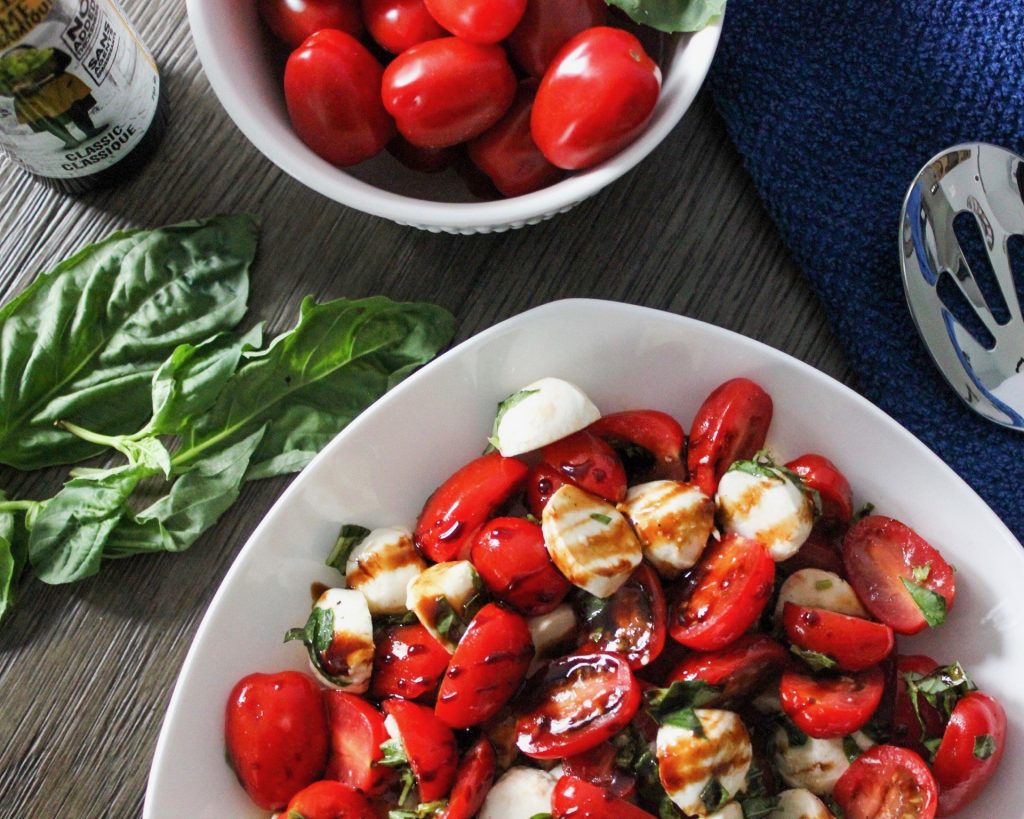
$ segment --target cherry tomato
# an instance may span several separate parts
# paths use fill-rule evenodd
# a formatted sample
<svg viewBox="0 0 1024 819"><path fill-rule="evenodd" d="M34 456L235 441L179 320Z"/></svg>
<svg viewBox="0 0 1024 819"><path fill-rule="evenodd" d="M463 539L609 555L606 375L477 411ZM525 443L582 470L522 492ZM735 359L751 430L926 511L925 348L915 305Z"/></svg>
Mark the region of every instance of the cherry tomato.
<svg viewBox="0 0 1024 819"><path fill-rule="evenodd" d="M494 780L497 766L496 756L492 746L486 738L482 737L475 742L465 754L461 760L447 805L438 812L437 819L471 819L480 809Z"/></svg>
<svg viewBox="0 0 1024 819"><path fill-rule="evenodd" d="M526 465L514 458L506 458L495 452L469 462L448 478L428 499L419 517L414 533L414 542L424 554L435 563L467 558L476 530L522 487L528 472Z"/></svg>
<svg viewBox="0 0 1024 819"><path fill-rule="evenodd" d="M582 629L587 639L579 649L586 652L597 651L622 654L634 670L648 665L658 657L664 647L666 624L666 605L659 577L649 564L641 563L622 586L611 596L598 602L593 610L585 613Z"/></svg>
<svg viewBox="0 0 1024 819"><path fill-rule="evenodd" d="M554 165L569 170L591 167L616 154L639 136L653 112L660 91L661 71L633 35L621 29L599 26L581 32L568 41L557 54L544 74L537 92L531 116L531 126L534 139L544 156Z"/></svg>
<svg viewBox="0 0 1024 819"><path fill-rule="evenodd" d="M394 779L394 769L374 764L384 756L379 745L389 738L384 722L384 716L371 704L361 697L338 690L328 690L324 695L328 712L331 754L328 763L327 774L329 778L338 780L364 793L376 795L382 793Z"/></svg>
<svg viewBox="0 0 1024 819"><path fill-rule="evenodd" d="M893 684L894 692L891 743L909 748L922 755L928 752L922 742L926 737L917 716L919 711L928 737L940 737L944 730L944 719L941 713L927 702L923 696L919 697L916 711L908 694L904 674L911 673L930 675L939 668L939 664L926 655L901 655L896 658L896 672Z"/></svg>
<svg viewBox="0 0 1024 819"><path fill-rule="evenodd" d="M540 525L523 518L503 517L493 519L478 531L471 548L470 559L487 587L496 597L526 616L548 613L558 606L572 586L555 567L549 557Z"/></svg>
<svg viewBox="0 0 1024 819"><path fill-rule="evenodd" d="M254 673L240 679L232 689L226 705L225 734L227 757L240 782L252 800L264 810L280 810L294 794L321 777L328 759L328 726L320 686L308 675L293 670L270 674Z"/></svg>
<svg viewBox="0 0 1024 819"><path fill-rule="evenodd" d="M771 638L761 634L745 634L725 647L714 651L693 653L684 658L669 675L666 685L683 680L700 680L723 689L719 703L736 703L757 693L767 680L779 673L789 661L790 656L784 647Z"/></svg>
<svg viewBox="0 0 1024 819"><path fill-rule="evenodd" d="M885 685L885 676L878 666L860 672L827 677L789 671L783 673L780 681L779 692L783 710L796 726L811 737L825 739L845 736L859 730L870 721L881 701Z"/></svg>
<svg viewBox="0 0 1024 819"><path fill-rule="evenodd" d="M860 671L876 665L890 655L894 646L893 630L885 624L817 608L804 607L786 601L783 611L783 623L787 636L793 644L803 649L827 655L835 660L837 669L848 671Z"/></svg>
<svg viewBox="0 0 1024 819"><path fill-rule="evenodd" d="M287 818L292 817L301 817L301 819L378 819L378 815L369 799L353 787L334 780L321 780L311 784L294 795L288 803L286 811L281 815Z"/></svg>
<svg viewBox="0 0 1024 819"><path fill-rule="evenodd" d="M472 620L457 646L439 690L435 711L438 717L453 728L466 728L480 723L495 715L512 696L523 681L534 654L532 639L526 622L520 615L492 603L484 606Z"/></svg>
<svg viewBox="0 0 1024 819"><path fill-rule="evenodd" d="M570 435L542 448L540 452L541 460L555 469L562 477L580 488L612 503L619 503L626 495L626 479L625 470L611 446L589 431L584 430Z"/></svg>
<svg viewBox="0 0 1024 819"><path fill-rule="evenodd" d="M564 775L588 782L599 787L620 798L627 797L635 792L635 779L616 765L616 759L618 752L611 742L606 741L582 753L562 759L562 767Z"/></svg>
<svg viewBox="0 0 1024 819"><path fill-rule="evenodd" d="M445 36L445 31L429 13L423 0L361 0L363 17L367 29L375 41L384 49L394 54L398 54L419 43Z"/></svg>
<svg viewBox="0 0 1024 819"><path fill-rule="evenodd" d="M518 64L532 76L540 78L558 52L572 37L588 28L605 25L607 21L607 6L604 0L528 0L525 11L519 23L506 40L508 49Z"/></svg>
<svg viewBox="0 0 1024 819"><path fill-rule="evenodd" d="M420 623L389 627L376 641L373 674L371 680L370 695L378 700L392 695L409 699L417 699L435 693L451 658L446 648Z"/></svg>
<svg viewBox="0 0 1024 819"><path fill-rule="evenodd" d="M685 433L679 422L666 413L654 410L633 410L614 413L603 416L588 427L589 431L605 440L617 450L640 447L652 456L653 461L642 480L654 480L658 479L686 481L687 471L683 458L685 443ZM630 480L630 484L642 482Z"/></svg>
<svg viewBox="0 0 1024 819"><path fill-rule="evenodd" d="M862 753L840 777L833 790L833 796L848 819L931 819L936 815L937 799L937 786L934 778L921 757L909 750L889 745L877 745Z"/></svg>
<svg viewBox="0 0 1024 819"><path fill-rule="evenodd" d="M846 526L853 517L852 489L846 478L830 460L821 455L808 453L784 465L800 477L808 488L818 493L821 499L823 520L833 525Z"/></svg>
<svg viewBox="0 0 1024 819"><path fill-rule="evenodd" d="M398 133L386 146L387 151L406 167L412 170L423 173L438 173L447 169L455 164L459 158L458 149L453 147L439 148L425 148L413 145Z"/></svg>
<svg viewBox="0 0 1024 819"><path fill-rule="evenodd" d="M543 510L551 496L556 492L558 488L569 481L563 474L549 464L543 462L539 462L531 468L527 480L526 489L527 504L532 515L538 519L542 518Z"/></svg>
<svg viewBox="0 0 1024 819"><path fill-rule="evenodd" d="M944 602L946 611L952 608L955 596L955 580L953 570L938 551L909 527L898 521L878 514L862 518L849 529L843 541L842 553L849 581L866 609L874 616L900 634L913 635L924 629L929 624L924 614L905 583L914 584L938 595Z"/></svg>
<svg viewBox="0 0 1024 819"><path fill-rule="evenodd" d="M276 37L292 49L299 47L309 36L323 29L338 29L358 38L362 34L363 26L358 3L354 0L259 0L258 5L260 16Z"/></svg>
<svg viewBox="0 0 1024 819"><path fill-rule="evenodd" d="M700 561L682 585L682 597L676 601L669 619L670 634L675 640L693 649L710 651L723 648L741 635L755 623L772 594L775 572L775 563L761 543L730 532L720 541L711 543L702 556Z"/></svg>
<svg viewBox="0 0 1024 819"><path fill-rule="evenodd" d="M535 81L527 80L520 83L512 106L498 122L468 144L468 154L473 163L487 174L501 194L508 197L526 194L558 182L564 177L564 172L547 161L534 142L530 128L530 118L536 86Z"/></svg>
<svg viewBox="0 0 1024 819"><path fill-rule="evenodd" d="M933 766L934 775L939 787L938 815L946 816L958 811L975 799L997 768L1004 752L1007 723L1005 712L1000 703L992 697L977 691L972 691L961 698L954 708L935 756Z"/></svg>
<svg viewBox="0 0 1024 819"><path fill-rule="evenodd" d="M617 655L593 653L569 655L552 661L540 676L533 678L515 725L516 744L521 752L533 758L548 759L574 755L587 751L624 729L636 714L641 702L641 690L625 659Z"/></svg>
<svg viewBox="0 0 1024 819"><path fill-rule="evenodd" d="M845 575L845 570L839 549L833 544L821 523L815 525L808 537L800 547L796 554L777 564L778 573L787 576L805 568L813 568L832 572L841 576Z"/></svg>
<svg viewBox="0 0 1024 819"><path fill-rule="evenodd" d="M474 44L456 37L444 37L418 44L399 54L384 71L381 89L384 107L394 118L399 131L410 143L423 147L440 148L466 141L484 132L500 119L512 104L516 89L516 78L500 46Z"/></svg>
<svg viewBox="0 0 1024 819"><path fill-rule="evenodd" d="M381 704L384 711L395 720L411 768L419 789L421 803L439 800L447 795L454 781L458 764L458 754L455 738L450 727L440 720L429 707L402 699L388 699Z"/></svg>
<svg viewBox="0 0 1024 819"><path fill-rule="evenodd" d="M380 100L381 66L365 47L349 34L338 30L324 29L307 38L290 56L286 65L284 79L285 100L292 124L300 139L318 155L334 165L347 166L366 160L380 152L395 133L395 126Z"/></svg>
<svg viewBox="0 0 1024 819"><path fill-rule="evenodd" d="M773 404L769 395L753 381L743 378L736 378L723 383L708 396L697 412L691 431L687 461L691 479L708 497L714 497L720 478L734 461L752 458L764 445L773 412Z"/></svg>
<svg viewBox="0 0 1024 819"><path fill-rule="evenodd" d="M528 0L424 0L427 8L436 21L451 33L467 41L482 44L493 44L505 39L517 25L522 17Z"/></svg>
<svg viewBox="0 0 1024 819"><path fill-rule="evenodd" d="M556 784L551 799L553 819L642 819L655 819L652 815L633 804L617 797L607 789L575 777L568 775L563 775Z"/></svg>

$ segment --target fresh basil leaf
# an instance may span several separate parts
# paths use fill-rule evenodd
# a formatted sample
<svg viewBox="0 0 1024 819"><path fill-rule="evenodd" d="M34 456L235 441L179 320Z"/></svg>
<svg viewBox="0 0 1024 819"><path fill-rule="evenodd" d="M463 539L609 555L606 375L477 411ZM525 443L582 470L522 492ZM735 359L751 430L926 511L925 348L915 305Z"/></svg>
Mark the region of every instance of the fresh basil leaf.
<svg viewBox="0 0 1024 819"><path fill-rule="evenodd" d="M728 467L728 471L742 472L775 481L783 480L774 465L769 465L763 462L755 460L739 460L734 462Z"/></svg>
<svg viewBox="0 0 1024 819"><path fill-rule="evenodd" d="M712 776L702 790L700 796L701 801L704 803L708 813L713 813L717 811L731 799L730 793L724 788L716 777Z"/></svg>
<svg viewBox="0 0 1024 819"><path fill-rule="evenodd" d="M942 741L942 737L932 737L930 738L922 739L922 744L927 750L929 754L929 761L934 761L934 758Z"/></svg>
<svg viewBox="0 0 1024 819"><path fill-rule="evenodd" d="M165 446L157 437L146 437L139 440L123 440L117 448L126 456L131 464L139 465L155 473L162 473L168 480L171 476L171 457Z"/></svg>
<svg viewBox="0 0 1024 819"><path fill-rule="evenodd" d="M333 642L334 630L334 618L333 609L314 606L306 622L303 627L290 629L285 633L285 642L299 640L309 649L312 658L314 652L319 653L327 651Z"/></svg>
<svg viewBox="0 0 1024 819"><path fill-rule="evenodd" d="M257 479L297 471L359 413L417 367L429 360L453 336L454 320L448 312L431 304L397 303L381 296L357 300L341 299L319 305L309 298L303 302L297 327L277 337L266 350L245 354L241 365L213 406L196 421L173 460L176 467L186 466L211 449L223 448L265 425L266 430L245 479Z"/></svg>
<svg viewBox="0 0 1024 819"><path fill-rule="evenodd" d="M427 819L434 816L447 807L448 802L446 799L423 803L419 803L414 809L393 809L388 812L388 819Z"/></svg>
<svg viewBox="0 0 1024 819"><path fill-rule="evenodd" d="M902 674L906 687L906 691L923 733L927 733L926 723L920 711L920 699L922 698L940 713L944 721L948 721L959 699L977 687L958 661L948 666L939 668L927 675L911 672Z"/></svg>
<svg viewBox="0 0 1024 819"><path fill-rule="evenodd" d="M974 757L980 760L984 760L988 759L996 752L997 748L996 742L993 736L988 734L984 734L976 737L974 742L973 753Z"/></svg>
<svg viewBox="0 0 1024 819"><path fill-rule="evenodd" d="M27 537L23 526L19 524L13 511L2 511L0 515L0 623L8 615L16 602L18 585L27 562ZM6 495L0 490L0 501L6 500Z"/></svg>
<svg viewBox="0 0 1024 819"><path fill-rule="evenodd" d="M647 704L648 713L660 724L667 724L691 730L696 736L703 737L704 731L694 709L714 702L720 699L722 692L720 687L710 685L700 680L680 680L672 683L669 687L648 689L644 694Z"/></svg>
<svg viewBox="0 0 1024 819"><path fill-rule="evenodd" d="M82 250L39 277L23 292L0 310L0 462L25 470L80 461L101 451L96 444L84 441L55 426L58 420L71 420L84 428L111 435L137 430L150 416L151 377L178 345L202 340L237 323L245 312L248 293L248 270L256 249L256 226L249 216L225 216L153 230L120 232Z"/></svg>
<svg viewBox="0 0 1024 819"><path fill-rule="evenodd" d="M530 819L552 819L552 814L548 812L541 812L543 813L538 813L531 816Z"/></svg>
<svg viewBox="0 0 1024 819"><path fill-rule="evenodd" d="M397 767L408 764L409 760L404 747L400 739L396 738L390 738L382 742L379 746L383 754L382 758L371 763L376 766L389 767ZM404 799L399 801L404 802Z"/></svg>
<svg viewBox="0 0 1024 819"><path fill-rule="evenodd" d="M610 5L620 8L635 22L666 32L690 32L697 31L721 19L726 7L726 0L605 0Z"/></svg>
<svg viewBox="0 0 1024 819"><path fill-rule="evenodd" d="M119 468L102 471L90 477L74 478L68 481L56 496L50 499L34 521L28 544L29 557L34 572L43 582L51 584L71 583L98 572L106 541L126 511L126 501L140 481L154 474L153 470L141 465L127 465Z"/></svg>
<svg viewBox="0 0 1024 819"><path fill-rule="evenodd" d="M935 627L945 622L947 611L947 604L945 599L941 594L900 576L901 581L922 613L929 627Z"/></svg>
<svg viewBox="0 0 1024 819"><path fill-rule="evenodd" d="M499 449L500 445L498 433L501 422L508 411L529 396L538 393L538 389L531 390L521 390L507 397L498 404L495 418L493 423L491 436L488 439L489 445L495 449Z"/></svg>
<svg viewBox="0 0 1024 819"><path fill-rule="evenodd" d="M777 810L781 804L781 798L778 796L753 796L755 797L745 798L740 801L744 819L759 819L769 816Z"/></svg>
<svg viewBox="0 0 1024 819"><path fill-rule="evenodd" d="M836 660L826 654L792 645L790 650L814 670L824 670L834 668L837 664Z"/></svg>
<svg viewBox="0 0 1024 819"><path fill-rule="evenodd" d="M844 753L848 761L852 764L862 753L862 751L860 747L852 736L847 735L843 737L843 747Z"/></svg>
<svg viewBox="0 0 1024 819"><path fill-rule="evenodd" d="M371 529L355 524L346 524L341 527L339 535L331 552L325 564L332 567L345 575L348 557L354 548L360 544L370 533Z"/></svg>

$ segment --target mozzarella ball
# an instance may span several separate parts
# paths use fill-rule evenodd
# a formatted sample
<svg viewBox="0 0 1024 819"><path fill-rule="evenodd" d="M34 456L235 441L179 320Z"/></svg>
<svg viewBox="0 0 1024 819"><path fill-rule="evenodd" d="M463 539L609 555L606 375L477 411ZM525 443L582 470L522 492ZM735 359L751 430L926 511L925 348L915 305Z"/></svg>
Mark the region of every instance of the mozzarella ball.
<svg viewBox="0 0 1024 819"><path fill-rule="evenodd" d="M462 618L470 601L480 593L482 582L471 562L464 560L438 563L426 569L411 580L407 588L406 607L415 613L420 622L449 652L454 653L458 640L439 630L439 625L447 613L441 604L444 600L457 617Z"/></svg>
<svg viewBox="0 0 1024 819"><path fill-rule="evenodd" d="M804 788L818 795L831 794L836 782L850 764L844 749L844 738L818 739L808 736L802 744L791 744L786 730L780 726L770 739L769 749L779 775L791 788ZM850 735L861 750L865 750L875 744L860 731Z"/></svg>
<svg viewBox="0 0 1024 819"><path fill-rule="evenodd" d="M696 564L714 528L714 502L693 485L669 480L661 480L632 486L618 507L630 520L641 541L644 556L663 577L672 578Z"/></svg>
<svg viewBox="0 0 1024 819"><path fill-rule="evenodd" d="M411 580L418 576L428 566L414 546L411 533L406 529L394 527L374 529L351 551L346 564L346 577L349 588L358 589L366 598L372 615L397 614L406 611L407 588Z"/></svg>
<svg viewBox="0 0 1024 819"><path fill-rule="evenodd" d="M810 534L813 524L813 504L805 492L783 473L770 470L756 474L731 467L723 476L719 483L716 501L724 530L761 542L775 561L782 561L794 555Z"/></svg>
<svg viewBox="0 0 1024 819"><path fill-rule="evenodd" d="M501 402L495 422L491 443L504 457L513 456L535 450L583 429L601 417L600 411L578 386L558 378L546 377L531 383Z"/></svg>
<svg viewBox="0 0 1024 819"><path fill-rule="evenodd" d="M551 797L558 778L540 769L522 766L515 766L506 771L493 785L488 792L478 815L478 819L529 819L538 814L551 814Z"/></svg>
<svg viewBox="0 0 1024 819"><path fill-rule="evenodd" d="M835 573L815 568L806 568L793 573L785 580L780 588L774 615L777 622L781 622L785 603L790 602L805 607L822 609L842 614L870 619L851 586L847 581Z"/></svg>
<svg viewBox="0 0 1024 819"><path fill-rule="evenodd" d="M332 642L325 650L317 652L317 661L310 661L313 672L323 683L331 687L340 688L350 693L363 693L368 689L373 665L374 648L372 620L365 597L357 590L333 588L324 591L315 603L313 608L330 611L332 616Z"/></svg>

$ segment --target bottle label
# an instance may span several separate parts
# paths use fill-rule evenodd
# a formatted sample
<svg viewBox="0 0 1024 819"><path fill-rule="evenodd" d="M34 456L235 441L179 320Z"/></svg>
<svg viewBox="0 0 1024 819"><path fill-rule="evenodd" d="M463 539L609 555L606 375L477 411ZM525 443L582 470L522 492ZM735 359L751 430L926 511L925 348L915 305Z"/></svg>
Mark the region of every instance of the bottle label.
<svg viewBox="0 0 1024 819"><path fill-rule="evenodd" d="M0 0L0 146L16 165L45 177L66 179L87 176L111 166L127 155L145 135L158 105L159 75L154 62L117 6L110 0Z"/></svg>

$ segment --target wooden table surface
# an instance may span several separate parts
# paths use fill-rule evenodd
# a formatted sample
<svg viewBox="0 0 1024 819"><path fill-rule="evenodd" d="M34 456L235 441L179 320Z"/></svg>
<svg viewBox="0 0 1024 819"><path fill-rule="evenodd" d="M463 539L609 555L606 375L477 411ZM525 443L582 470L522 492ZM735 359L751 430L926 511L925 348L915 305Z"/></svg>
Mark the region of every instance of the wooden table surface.
<svg viewBox="0 0 1024 819"><path fill-rule="evenodd" d="M151 227L220 212L249 211L262 222L260 251L253 275L249 321L266 320L272 332L292 326L301 298L310 293L320 299L381 293L399 300L429 300L450 309L458 320L457 341L532 306L570 296L597 297L656 307L739 331L798 357L849 383L852 377L814 296L771 225L707 92L702 93L677 130L634 171L567 214L517 232L469 237L435 235L395 225L330 202L286 176L249 145L219 106L199 65L181 1L125 0L124 7L160 64L170 103L171 125L155 159L133 180L116 188L75 198L51 192L4 162L0 167L0 301L7 302L39 273L83 245L125 226ZM232 559L290 479L281 478L246 484L239 500L214 528L184 554L135 558L106 565L100 575L71 586L47 586L33 579L22 585L18 607L0 628L0 817L127 817L141 814L149 766L173 685L198 624ZM57 491L66 473L62 468L26 474L0 467L0 486L14 497L45 498Z"/></svg>

